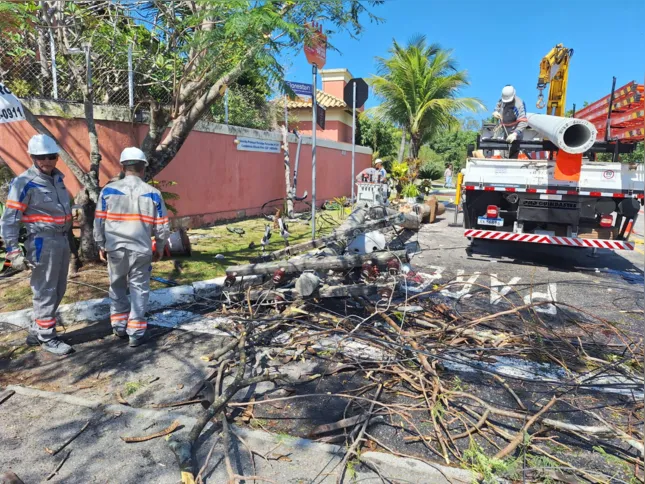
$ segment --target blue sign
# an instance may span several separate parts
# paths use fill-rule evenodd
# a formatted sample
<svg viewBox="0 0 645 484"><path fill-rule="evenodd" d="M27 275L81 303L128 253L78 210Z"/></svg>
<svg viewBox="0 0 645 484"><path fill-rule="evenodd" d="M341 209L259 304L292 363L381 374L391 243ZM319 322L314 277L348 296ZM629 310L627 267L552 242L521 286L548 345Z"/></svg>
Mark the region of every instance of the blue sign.
<svg viewBox="0 0 645 484"><path fill-rule="evenodd" d="M313 95L313 88L312 84L310 84L288 81L284 81L294 92L297 96L312 97Z"/></svg>

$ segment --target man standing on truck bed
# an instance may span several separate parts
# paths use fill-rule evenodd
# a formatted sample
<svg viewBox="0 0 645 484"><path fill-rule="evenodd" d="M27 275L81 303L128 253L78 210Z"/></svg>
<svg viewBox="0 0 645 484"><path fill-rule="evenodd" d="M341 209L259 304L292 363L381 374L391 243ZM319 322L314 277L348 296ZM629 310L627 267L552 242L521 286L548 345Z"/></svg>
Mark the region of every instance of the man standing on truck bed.
<svg viewBox="0 0 645 484"><path fill-rule="evenodd" d="M493 113L493 117L499 119L506 136L506 142L511 144L509 151L509 159L517 159L519 152L519 147L514 143L522 138L523 131L528 127L525 104L516 94L515 88L511 85L507 85L503 88L501 97Z"/></svg>

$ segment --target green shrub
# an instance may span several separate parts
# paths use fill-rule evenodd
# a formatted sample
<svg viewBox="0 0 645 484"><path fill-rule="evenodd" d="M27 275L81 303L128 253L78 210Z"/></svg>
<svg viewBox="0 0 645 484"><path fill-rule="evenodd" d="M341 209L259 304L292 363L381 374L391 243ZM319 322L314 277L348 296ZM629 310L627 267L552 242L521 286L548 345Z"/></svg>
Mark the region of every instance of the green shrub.
<svg viewBox="0 0 645 484"><path fill-rule="evenodd" d="M411 183L405 185L402 190L401 195L406 198L416 198L419 194L419 189L415 184Z"/></svg>

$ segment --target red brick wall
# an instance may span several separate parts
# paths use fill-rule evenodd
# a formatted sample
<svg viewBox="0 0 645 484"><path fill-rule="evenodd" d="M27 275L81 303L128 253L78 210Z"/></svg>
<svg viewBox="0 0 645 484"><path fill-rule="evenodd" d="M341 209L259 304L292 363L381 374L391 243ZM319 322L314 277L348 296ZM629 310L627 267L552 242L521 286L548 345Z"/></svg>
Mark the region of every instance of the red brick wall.
<svg viewBox="0 0 645 484"><path fill-rule="evenodd" d="M192 227L218 220L259 213L260 207L269 200L285 196L283 154L238 151L234 142L236 135L194 131L189 136L175 159L156 178L161 181L173 181L178 184L168 190L179 194L179 200L173 202L181 217L189 217ZM349 196L351 191L351 146L341 145L336 149L319 145L317 153L317 200L320 204L326 199L341 196ZM102 157L100 179L102 185L120 170L119 155L122 149L128 146L139 146L148 129L146 125L114 121L96 121ZM0 124L0 155L14 172L20 174L32 164L26 152L27 141L36 132L25 122ZM39 117L58 139L61 144L86 170L89 166L88 137L84 120L49 117ZM311 145L303 143L299 169L298 195L307 190L311 195ZM58 167L66 174L66 185L73 195L81 187L63 163L59 161ZM356 154L356 173L371 165L371 154ZM290 142L290 152L293 168L297 144Z"/></svg>

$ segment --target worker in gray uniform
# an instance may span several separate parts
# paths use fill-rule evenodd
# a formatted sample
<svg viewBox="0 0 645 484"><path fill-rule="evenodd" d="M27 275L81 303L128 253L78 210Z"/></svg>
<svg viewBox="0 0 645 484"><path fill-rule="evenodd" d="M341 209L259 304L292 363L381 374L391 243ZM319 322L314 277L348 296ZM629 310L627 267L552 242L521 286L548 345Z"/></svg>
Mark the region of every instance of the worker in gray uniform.
<svg viewBox="0 0 645 484"><path fill-rule="evenodd" d="M134 348L146 340L147 321L146 317L152 262L160 259L170 234L166 208L160 192L142 180L148 163L144 153L138 148L130 147L123 150L120 160L125 176L121 179L111 183L103 189L100 195L95 216L94 237L99 247L102 260L107 260L110 281L111 321L114 335L122 338L129 337L129 345ZM156 250L153 255L151 235L155 236Z"/></svg>
<svg viewBox="0 0 645 484"><path fill-rule="evenodd" d="M528 127L525 103L516 94L515 87L508 85L503 88L501 98L498 102L492 116L501 121L500 124L503 128L507 143L511 144L509 151L509 158L514 159L518 157L519 149L515 141L521 141L524 130Z"/></svg>
<svg viewBox="0 0 645 484"><path fill-rule="evenodd" d="M32 160L33 166L12 181L4 213L0 223L0 232L6 244L7 258L16 270L32 269L30 282L33 294L34 320L27 339L29 345L40 345L47 351L57 355L66 355L73 351L72 347L59 339L56 334L56 312L66 291L70 251L68 236L72 223L70 199L64 183L64 176L56 167L60 148L51 137L39 133L30 139L27 150ZM26 246L26 259L18 243L21 222L26 228L28 235Z"/></svg>

